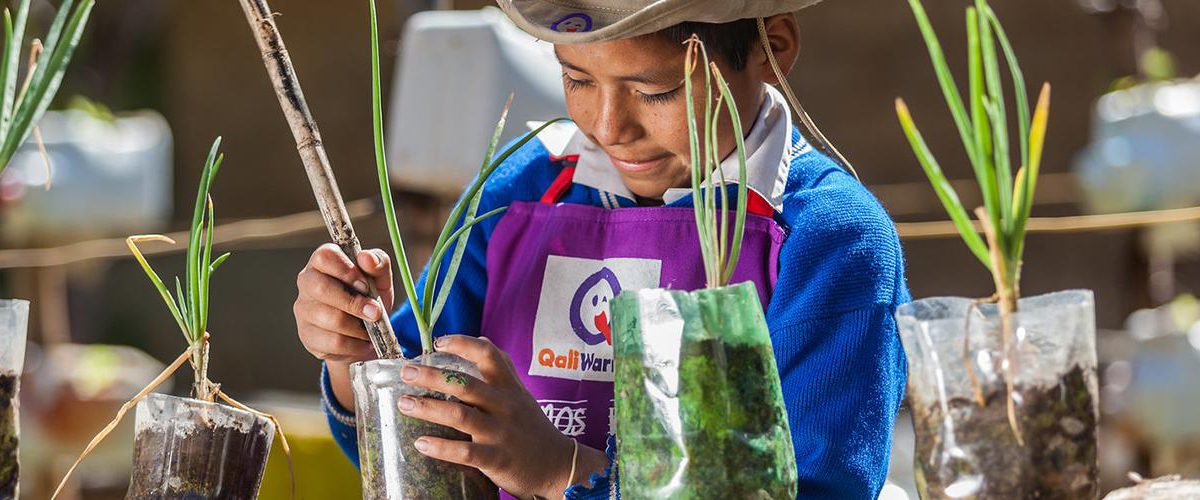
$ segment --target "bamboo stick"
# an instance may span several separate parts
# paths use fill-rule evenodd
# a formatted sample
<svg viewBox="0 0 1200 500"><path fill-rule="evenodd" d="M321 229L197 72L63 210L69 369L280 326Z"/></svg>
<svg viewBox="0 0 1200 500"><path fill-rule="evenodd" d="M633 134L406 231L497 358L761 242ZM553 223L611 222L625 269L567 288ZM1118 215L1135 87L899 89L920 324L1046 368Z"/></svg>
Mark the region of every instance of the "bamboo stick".
<svg viewBox="0 0 1200 500"><path fill-rule="evenodd" d="M273 20L274 15L265 0L239 0L260 50L264 64L294 138L322 216L332 239L356 265L361 246L356 236L324 148L317 125L304 98L301 87L280 33ZM401 358L400 348L387 317L374 322L363 321L377 354L381 358ZM374 283L368 280L371 296L384 310Z"/></svg>

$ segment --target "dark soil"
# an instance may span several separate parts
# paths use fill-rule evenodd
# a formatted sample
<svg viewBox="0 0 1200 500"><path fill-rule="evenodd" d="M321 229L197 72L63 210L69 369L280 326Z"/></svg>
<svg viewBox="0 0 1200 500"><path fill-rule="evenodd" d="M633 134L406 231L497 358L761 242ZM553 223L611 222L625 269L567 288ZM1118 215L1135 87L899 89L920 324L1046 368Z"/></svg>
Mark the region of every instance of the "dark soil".
<svg viewBox="0 0 1200 500"><path fill-rule="evenodd" d="M665 410L662 396L656 397L646 390L646 385L661 385L658 375L647 371L640 359L619 360L616 366L617 374L616 418L619 423L621 492L624 498L696 498L781 499L794 497L798 481L792 455L793 451L771 346L731 346L717 340L685 341L682 347L678 410ZM664 409L668 414L676 412L683 428L681 437L663 420ZM678 479L675 474L681 467L685 469Z"/></svg>
<svg viewBox="0 0 1200 500"><path fill-rule="evenodd" d="M948 402L953 433L947 432L945 416L940 405L913 408L914 428L916 436L915 470L918 488L925 499L960 498L1030 499L1096 499L1098 494L1097 431L1096 403L1089 388L1095 374L1076 365L1054 387L1015 386L1014 391L1020 398L1018 415L1025 446L1018 444L1008 421L1006 392L1003 386L985 387L985 406L981 407L973 400L957 398ZM954 443L961 453L952 453Z"/></svg>
<svg viewBox="0 0 1200 500"><path fill-rule="evenodd" d="M19 379L17 375L9 371L0 372L0 499L12 499L17 497L19 473L18 448L18 401L17 396Z"/></svg>
<svg viewBox="0 0 1200 500"><path fill-rule="evenodd" d="M430 458L417 451L414 446L415 441L422 436L427 436L453 440L470 441L470 436L448 427L397 414L397 433L401 448L399 452L403 458L398 475L400 498L418 500L482 500L498 498L498 487L477 469ZM386 485L379 472L373 472L375 477L362 486L366 489L374 489L364 493L364 498L377 499L389 499L387 491L396 491L395 485ZM363 466L375 462L382 462L361 456ZM382 442L381 438L368 436L367 439L374 443ZM446 398L441 393L424 396Z"/></svg>
<svg viewBox="0 0 1200 500"><path fill-rule="evenodd" d="M256 498L267 459L272 431L270 426L257 419L248 432L228 427L216 427L205 421L181 440L173 429L145 429L136 436L131 483L126 499L205 499L252 500Z"/></svg>

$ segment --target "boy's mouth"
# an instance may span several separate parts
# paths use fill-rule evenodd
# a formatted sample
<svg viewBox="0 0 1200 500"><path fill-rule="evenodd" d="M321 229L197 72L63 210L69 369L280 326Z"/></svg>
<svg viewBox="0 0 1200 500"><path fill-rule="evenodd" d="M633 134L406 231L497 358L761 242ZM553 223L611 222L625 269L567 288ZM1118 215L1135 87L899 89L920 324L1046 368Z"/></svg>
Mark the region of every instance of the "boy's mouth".
<svg viewBox="0 0 1200 500"><path fill-rule="evenodd" d="M664 155L656 158L645 160L624 160L610 155L610 162L619 170L631 174L643 173L652 170L663 165L669 157L669 155Z"/></svg>

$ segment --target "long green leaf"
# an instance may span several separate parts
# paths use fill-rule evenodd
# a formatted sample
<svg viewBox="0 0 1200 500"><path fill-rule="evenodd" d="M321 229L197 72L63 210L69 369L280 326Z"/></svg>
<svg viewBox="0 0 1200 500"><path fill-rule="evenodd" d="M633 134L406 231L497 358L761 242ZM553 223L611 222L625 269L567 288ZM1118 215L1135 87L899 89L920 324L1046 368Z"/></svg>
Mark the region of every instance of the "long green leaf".
<svg viewBox="0 0 1200 500"><path fill-rule="evenodd" d="M209 267L209 273L215 273L220 266L226 261L231 254L227 252L228 253L223 254L213 261Z"/></svg>
<svg viewBox="0 0 1200 500"><path fill-rule="evenodd" d="M1004 94L1000 76L999 64L991 24L986 16L987 0L975 0L980 47L980 56L984 70L984 81L986 85L986 95L985 109L990 120L992 159L996 174L996 186L1000 226L995 226L1004 233L1010 233L1013 226L1011 216L1012 210L1013 182L1009 156L1008 128Z"/></svg>
<svg viewBox="0 0 1200 500"><path fill-rule="evenodd" d="M11 12L6 8L3 13L4 21L4 47L0 55L0 86L7 89L8 83L11 79L14 90L16 85L17 71L9 71L8 65L3 63L9 59L11 53L18 52L22 43L17 41L14 36L14 30ZM6 93L0 93L0 137L5 137L11 121L11 116L15 106L12 100L16 97L9 98ZM4 170L5 165L0 164L0 173ZM3 143L0 138L0 147Z"/></svg>
<svg viewBox="0 0 1200 500"><path fill-rule="evenodd" d="M951 72L939 40L920 0L909 0L909 4L926 45L941 89L959 133L970 162L975 163L973 132L965 105L960 94L956 83Z"/></svg>
<svg viewBox="0 0 1200 500"><path fill-rule="evenodd" d="M1014 258L1019 262L1022 257L1024 248L1024 239L1027 221L1031 214L1034 195L1039 174L1044 145L1044 141L1048 126L1051 97L1051 87L1047 82L1042 88L1031 124L1030 139L1030 165L1026 167L1028 171L1023 180L1022 194L1023 202L1021 209L1022 213L1018 219L1018 224L1014 229L1014 236L1015 248L1013 252Z"/></svg>
<svg viewBox="0 0 1200 500"><path fill-rule="evenodd" d="M10 19L8 10L5 11L5 22L6 42L3 59L3 108L0 114L0 136L7 137L12 123L18 78L20 57L24 44L24 33L27 22L30 0L21 0L15 21Z"/></svg>
<svg viewBox="0 0 1200 500"><path fill-rule="evenodd" d="M737 204L735 218L735 225L731 239L731 248L718 285L723 286L730 284L740 258L747 214L747 207L749 194L746 150L740 116L729 85L717 69L716 74L717 85L724 99L731 118L735 140L739 172ZM727 205L722 205L722 211L727 210Z"/></svg>
<svg viewBox="0 0 1200 500"><path fill-rule="evenodd" d="M429 328L432 333L434 324L433 317L433 310L435 306L434 292L439 286L439 277L441 265L441 258L433 259L428 268L422 303L424 316L429 319ZM507 118L513 102L514 96L510 94L491 137L486 154L480 169L481 174L491 162L507 122ZM434 253L444 253L446 247L451 244L455 245L456 260L461 261L461 255L465 250L466 242L460 238L449 237L449 238L435 242ZM481 191L471 199L463 220L475 219L482 196ZM444 282L452 284L457 274L457 265L451 269L447 269L447 278ZM449 287L443 287L447 290L444 295L448 295Z"/></svg>
<svg viewBox="0 0 1200 500"><path fill-rule="evenodd" d="M978 234L956 192L946 177L915 124L907 107L902 99L896 99L896 110L901 126L938 197L954 224L964 242L981 263L990 270L992 265L987 246L983 239Z"/></svg>
<svg viewBox="0 0 1200 500"><path fill-rule="evenodd" d="M189 235L189 241L185 259L186 265L185 283L187 287L189 308L191 315L191 325L195 328L201 328L204 322L201 317L203 311L202 298L202 272L207 269L208 262L201 263L203 250L201 244L204 216L206 212L206 204L208 197L208 189L211 185L211 178L214 167L217 163L222 137L217 137L210 148L202 171L193 212ZM194 336L203 336L203 332L192 332Z"/></svg>
<svg viewBox="0 0 1200 500"><path fill-rule="evenodd" d="M150 241L160 241L172 244L176 243L169 238L159 235L145 235L141 236L132 236L126 239L127 246L166 304L185 337L189 337L188 328L180 311L170 293L159 276L149 264L137 246L137 242Z"/></svg>
<svg viewBox="0 0 1200 500"><path fill-rule="evenodd" d="M704 192L705 211L707 215L705 221L708 225L704 234L710 240L710 253L705 260L708 273L707 283L713 287L718 286L723 249L720 234L721 219L716 216L717 192L714 176L719 173L719 144L717 131L713 129L715 123L714 112L712 76L712 64L705 44L700 44L700 50L703 60L705 91L705 129L703 133L706 139L705 154L706 163L703 168L703 172L706 176L706 188Z"/></svg>
<svg viewBox="0 0 1200 500"><path fill-rule="evenodd" d="M372 83L372 100L373 136L376 160L377 175L390 239L396 256L396 263L401 279L404 292L414 315L421 336L424 352L432 352L432 341L428 337L428 326L423 315L404 244L399 232L394 203L391 194L384 141L380 61L376 5L375 0L369 0Z"/></svg>
<svg viewBox="0 0 1200 500"><path fill-rule="evenodd" d="M207 222L203 237L203 256L198 263L201 285L200 302L201 306L199 327L195 331L193 341L198 342L207 330L207 324L209 308L209 295L211 280L211 262L214 228L215 230L213 204L210 196L207 200Z"/></svg>
<svg viewBox="0 0 1200 500"><path fill-rule="evenodd" d="M85 28L88 17L94 5L94 0L85 0L75 9L70 12L63 27L63 16L70 5L69 1L64 2L47 38L44 51L30 81L30 86L18 103L10 129L4 137L3 146L0 150L0 164L6 165L19 146L25 141L32 129L33 124L40 119L58 91L63 76ZM62 38L58 38L61 30Z"/></svg>
<svg viewBox="0 0 1200 500"><path fill-rule="evenodd" d="M974 135L975 161L973 165L976 177L981 187L985 208L994 227L1000 228L999 198L995 171L991 154L992 147L984 84L982 53L977 15L973 7L967 9L968 59L970 97L969 98Z"/></svg>
<svg viewBox="0 0 1200 500"><path fill-rule="evenodd" d="M175 287L178 309L184 323L184 336L191 342L191 335L190 333L193 329L189 323L189 313L186 307L186 301L183 292L183 288L179 279L177 275L175 278Z"/></svg>
<svg viewBox="0 0 1200 500"><path fill-rule="evenodd" d="M711 277L708 264L711 250L706 235L707 224L705 220L706 214L703 203L702 188L703 170L705 163L702 153L702 141L697 121L699 119L695 104L693 79L700 55L699 40L693 36L688 42L685 58L684 84L686 100L686 109L689 144L689 159L691 174L692 203L696 222L698 239L707 277ZM704 143L708 141L706 136ZM706 100L710 97L705 95Z"/></svg>
<svg viewBox="0 0 1200 500"><path fill-rule="evenodd" d="M457 273L466 250L470 233L469 228L464 224L465 231L461 228L446 241L455 242L455 249L443 283L447 284L442 286L428 314L430 330L432 331L449 296L450 288L457 277ZM507 117L513 101L514 96L510 94L489 142L484 161L480 169L481 174L492 161L506 125ZM482 197L482 191L474 196L463 219L469 221L477 219L478 210ZM430 276L435 276L433 273L440 268L441 256L431 261L430 270ZM428 276L426 286L430 288L430 282Z"/></svg>
<svg viewBox="0 0 1200 500"><path fill-rule="evenodd" d="M1021 151L1020 166L1025 166L1029 164L1029 150L1028 143L1030 123L1030 112L1025 79L1018 60L1004 29L991 6L986 6L985 14L999 42L1009 68L1014 92L1014 97L1017 107L1018 132Z"/></svg>
<svg viewBox="0 0 1200 500"><path fill-rule="evenodd" d="M714 156L714 164L710 170L711 175L716 175L717 184L716 189L720 197L720 202L715 209L720 211L720 216L715 218L718 228L716 266L717 275L715 279L718 286L722 286L720 276L724 274L723 267L727 261L730 253L729 242L730 231L728 217L729 199L726 180L720 156ZM719 92L714 106L716 111L709 129L713 144L719 144L719 131L721 111L724 106L724 96ZM713 65L713 75L717 74L717 68ZM714 214L718 213L714 209Z"/></svg>
<svg viewBox="0 0 1200 500"><path fill-rule="evenodd" d="M547 128L559 122L568 121L564 118L556 118L542 124L511 145L492 161L468 187L461 198L451 211L447 225L443 229L438 241L442 243L449 240L450 235L453 231L455 222L461 219L471 199L481 191L486 181L494 171L514 154L536 137Z"/></svg>
<svg viewBox="0 0 1200 500"><path fill-rule="evenodd" d="M500 207L473 219L466 223L455 232L455 238L461 242L456 248L449 265L447 275L443 287L439 292L432 310L430 324L435 325L449 297L452 284L456 278L458 270L461 266L461 262L464 256L466 245L469 240L471 229L477 224L487 219L506 211L507 207Z"/></svg>

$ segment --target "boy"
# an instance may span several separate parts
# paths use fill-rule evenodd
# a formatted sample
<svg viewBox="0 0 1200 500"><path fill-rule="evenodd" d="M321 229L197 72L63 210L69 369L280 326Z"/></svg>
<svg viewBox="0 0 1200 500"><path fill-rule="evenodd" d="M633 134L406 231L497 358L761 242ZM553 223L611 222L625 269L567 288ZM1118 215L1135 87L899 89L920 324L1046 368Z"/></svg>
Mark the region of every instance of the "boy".
<svg viewBox="0 0 1200 500"><path fill-rule="evenodd" d="M817 0L499 0L517 26L556 45L572 126L549 129L512 156L485 185L479 213L506 206L505 215L476 226L438 331L438 349L477 362L483 377L464 386L447 383L436 370L410 367L401 376L410 383L457 396L464 404L413 398L400 402L401 412L471 434L469 443L422 437L414 445L426 456L479 468L507 494L520 498L607 497L610 488L612 379L607 302L621 290L652 287L694 289L704 285L691 208L689 156L685 99L704 99L702 84L695 96L683 95L684 41L694 33L700 37L729 82L746 131L750 212L740 281L754 281L763 297L792 430L802 498L875 498L886 476L892 426L903 392L906 367L893 316L896 306L909 300L899 243L890 218L862 185L836 162L813 147L793 125L786 99L770 85L779 84L799 55L799 29L793 13ZM364 296L368 279L375 282L389 310L394 302L390 261L382 250L363 251L356 266L332 244L318 248L298 278L299 296L294 307L300 340L325 365L322 387L331 428L348 455L357 460L348 365L375 357L360 320L377 320L385 313ZM717 142L726 178L738 178L732 127L725 119ZM391 318L408 355L419 345L411 311L404 305ZM575 357L587 353L586 368Z"/></svg>

